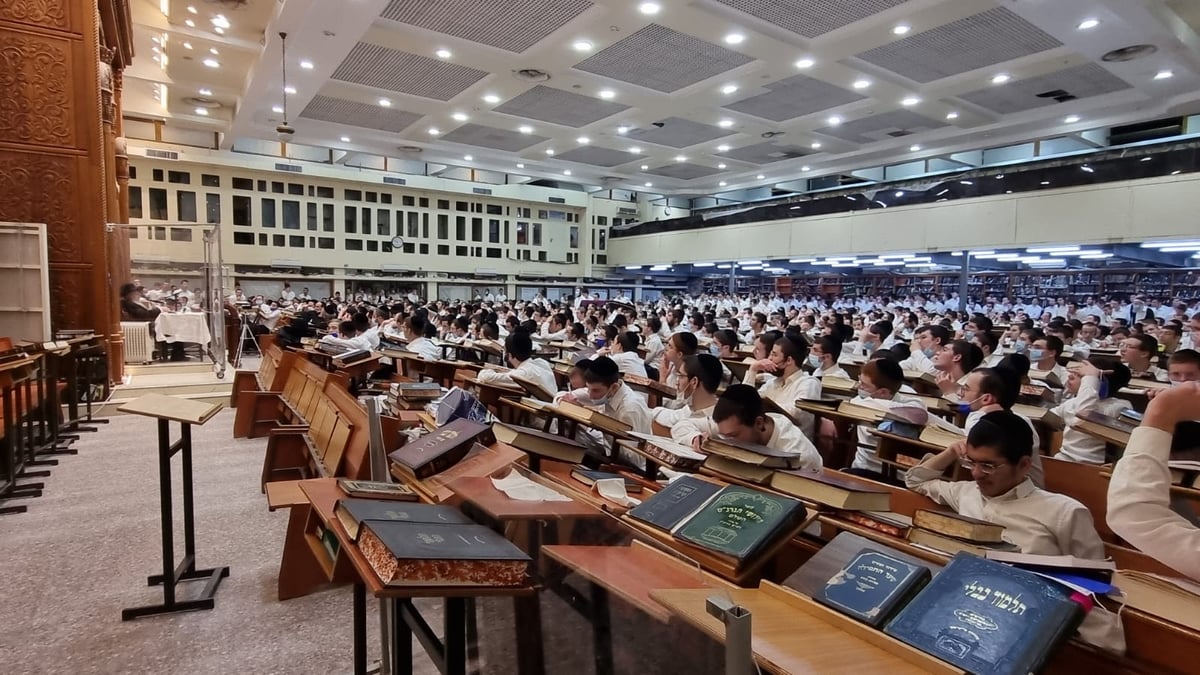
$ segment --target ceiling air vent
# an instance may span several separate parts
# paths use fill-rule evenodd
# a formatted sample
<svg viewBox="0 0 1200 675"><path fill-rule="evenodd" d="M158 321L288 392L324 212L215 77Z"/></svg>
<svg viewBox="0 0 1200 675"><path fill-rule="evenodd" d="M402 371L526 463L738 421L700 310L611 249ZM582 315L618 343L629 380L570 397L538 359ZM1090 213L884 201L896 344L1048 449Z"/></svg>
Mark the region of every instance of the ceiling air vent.
<svg viewBox="0 0 1200 675"><path fill-rule="evenodd" d="M423 152L423 148L418 146L408 145L397 146L399 151L405 153L418 154Z"/></svg>
<svg viewBox="0 0 1200 675"><path fill-rule="evenodd" d="M1123 62L1130 61L1157 53L1158 49L1155 45L1147 44L1138 44L1112 50L1106 53L1102 56L1102 60L1106 62Z"/></svg>
<svg viewBox="0 0 1200 675"><path fill-rule="evenodd" d="M382 179L383 183L393 185L398 185L403 186L407 184L406 180L402 178L390 176L384 176Z"/></svg>
<svg viewBox="0 0 1200 675"><path fill-rule="evenodd" d="M898 130L887 132L887 135L891 137L896 138L907 136L912 134L914 132L904 129L900 129L902 130Z"/></svg>
<svg viewBox="0 0 1200 675"><path fill-rule="evenodd" d="M177 151L159 150L160 149L147 148L145 151L145 156L152 158L179 161L179 154Z"/></svg>
<svg viewBox="0 0 1200 675"><path fill-rule="evenodd" d="M761 137L765 139L769 139L777 137L785 134L787 132L779 131L769 131L761 133Z"/></svg>
<svg viewBox="0 0 1200 675"><path fill-rule="evenodd" d="M303 169L301 165L282 163L275 163L275 170L296 173L302 173Z"/></svg>
<svg viewBox="0 0 1200 675"><path fill-rule="evenodd" d="M529 69L521 69L512 71L514 77L519 80L526 82L544 82L551 79L550 73L537 69L527 68Z"/></svg>

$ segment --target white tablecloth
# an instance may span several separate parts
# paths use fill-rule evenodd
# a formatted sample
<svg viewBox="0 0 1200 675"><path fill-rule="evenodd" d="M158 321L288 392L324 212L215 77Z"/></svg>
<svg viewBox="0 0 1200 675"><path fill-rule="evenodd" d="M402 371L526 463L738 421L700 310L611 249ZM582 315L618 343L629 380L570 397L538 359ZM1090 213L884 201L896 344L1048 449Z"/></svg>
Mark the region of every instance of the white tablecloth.
<svg viewBox="0 0 1200 675"><path fill-rule="evenodd" d="M207 321L207 315L202 313L186 313L182 314L160 313L155 322L155 334L157 339L170 343L182 342L187 343L196 343L207 346L211 340L211 336Z"/></svg>

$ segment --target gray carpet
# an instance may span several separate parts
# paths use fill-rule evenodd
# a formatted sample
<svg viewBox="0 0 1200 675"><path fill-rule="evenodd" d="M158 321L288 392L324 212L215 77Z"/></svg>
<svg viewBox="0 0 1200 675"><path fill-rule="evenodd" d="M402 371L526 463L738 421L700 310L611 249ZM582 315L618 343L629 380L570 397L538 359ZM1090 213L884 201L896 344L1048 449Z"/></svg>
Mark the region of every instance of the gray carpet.
<svg viewBox="0 0 1200 675"><path fill-rule="evenodd" d="M214 610L120 621L122 608L161 602L161 588L145 586L146 575L162 572L155 420L121 415L77 443L78 456L64 456L48 479L43 497L26 501L28 513L0 516L0 673L193 673L352 673L351 594L348 585L285 602L276 601L276 579L288 513L269 513L258 485L265 440L232 440L233 411L226 409L204 426L193 428L198 566L229 565L232 575L221 583ZM614 602L612 619L615 673L720 673L721 648L695 630L662 626L621 602ZM541 595L546 674L593 672L592 633L586 621L552 592ZM479 674L504 675L515 672L514 620L510 601L495 599L478 602ZM379 653L377 602L368 600L369 651L374 662ZM177 557L183 554L178 458L174 459ZM414 672L423 675L437 672L414 640ZM431 625L440 627L440 609L430 601L417 601ZM198 593L200 583L183 584L181 599ZM586 594L587 584L573 575L567 581Z"/></svg>

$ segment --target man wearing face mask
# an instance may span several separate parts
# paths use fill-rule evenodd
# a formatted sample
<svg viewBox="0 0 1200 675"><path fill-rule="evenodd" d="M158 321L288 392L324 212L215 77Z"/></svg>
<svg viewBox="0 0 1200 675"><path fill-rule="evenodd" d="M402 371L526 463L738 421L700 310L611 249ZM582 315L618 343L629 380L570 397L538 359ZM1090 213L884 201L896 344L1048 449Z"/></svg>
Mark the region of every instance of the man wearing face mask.
<svg viewBox="0 0 1200 675"><path fill-rule="evenodd" d="M610 357L602 356L593 360L584 377L588 400L578 402L584 405L597 408L603 413L630 425L633 431L647 434L651 433L651 413L646 404L644 398L640 396L621 380L620 373L616 363Z"/></svg>
<svg viewBox="0 0 1200 675"><path fill-rule="evenodd" d="M801 370L800 365L806 361L809 347L799 338L782 337L775 341L768 358L752 365L750 369L772 374L765 375L765 381L758 389L759 394L764 398L770 399L783 410L791 412L803 432L810 437L813 433L814 417L809 413L795 409L796 400L803 398L814 399L821 396L821 380L807 374Z"/></svg>
<svg viewBox="0 0 1200 675"><path fill-rule="evenodd" d="M933 358L940 390L944 393L956 392L965 382L966 375L981 363L983 356L982 351L975 345L964 340L956 340L943 346Z"/></svg>
<svg viewBox="0 0 1200 675"><path fill-rule="evenodd" d="M925 413L927 407L920 399L909 397L899 393L903 382L903 371L896 361L884 358L879 358L867 362L860 371L857 397L854 401L855 404L886 411L898 408L916 408ZM877 479L882 478L882 464L876 454L878 440L870 431L870 425L859 424L857 428L858 443L854 460L848 472Z"/></svg>
<svg viewBox="0 0 1200 675"><path fill-rule="evenodd" d="M948 329L941 325L931 324L923 327L917 331L914 346L911 350L910 357L899 364L903 370L914 370L932 374L937 373L932 358L940 347L950 341L951 335Z"/></svg>
<svg viewBox="0 0 1200 675"><path fill-rule="evenodd" d="M1172 354L1168 361L1167 370L1168 381L1171 387L1175 387L1191 382L1200 382L1200 352L1189 349L1181 349ZM1147 396L1151 399L1162 393L1166 389L1148 389Z"/></svg>
<svg viewBox="0 0 1200 675"><path fill-rule="evenodd" d="M861 331L859 340L843 347L843 352L848 352L849 356L867 357L879 349L889 348L895 341L892 336L893 326L889 321L877 321Z"/></svg>
<svg viewBox="0 0 1200 675"><path fill-rule="evenodd" d="M969 411L965 417L964 430L969 434L972 428L988 413L1000 411L1011 411L1019 396L1021 376L1010 368L979 368L968 374L960 395L962 401L959 405L960 409ZM1041 440L1031 420L1024 416L1016 414L1028 424L1032 434L1033 451L1031 455L1031 466L1029 477L1037 487L1044 487L1044 474L1040 455Z"/></svg>
<svg viewBox="0 0 1200 675"><path fill-rule="evenodd" d="M759 445L800 456L800 470L819 471L823 465L822 458L812 442L795 427L785 416L764 411L762 399L752 386L742 384L730 386L720 397L713 408L712 418L720 435L737 441Z"/></svg>
<svg viewBox="0 0 1200 675"><path fill-rule="evenodd" d="M1062 340L1053 336L1044 336L1033 341L1027 354L1030 361L1032 369L1052 373L1062 384L1067 381L1068 373L1066 368L1057 362L1063 348Z"/></svg>
<svg viewBox="0 0 1200 675"><path fill-rule="evenodd" d="M846 379L850 379L849 374L836 363L842 349L839 341L834 336L822 336L815 340L808 357L808 363L812 368L814 377L819 378L827 375Z"/></svg>
<svg viewBox="0 0 1200 675"><path fill-rule="evenodd" d="M556 392L558 388L553 370L549 363L540 358L532 358L532 339L527 331L518 329L510 333L505 340L505 360L511 368L511 372L518 374L521 378L535 382L548 392ZM500 371L490 368L485 368L479 372L477 379L482 382L506 384L512 386L517 386L508 371ZM612 365L611 358L606 360Z"/></svg>
<svg viewBox="0 0 1200 675"><path fill-rule="evenodd" d="M662 407L654 409L652 413L655 422L670 429L672 438L677 442L688 445L699 445L694 443L699 436L715 434L715 426L712 421L712 411L717 399L717 394L721 381L721 365L718 359L708 354L699 354L685 358L681 370L684 381L680 396L687 402L681 409L673 409Z"/></svg>

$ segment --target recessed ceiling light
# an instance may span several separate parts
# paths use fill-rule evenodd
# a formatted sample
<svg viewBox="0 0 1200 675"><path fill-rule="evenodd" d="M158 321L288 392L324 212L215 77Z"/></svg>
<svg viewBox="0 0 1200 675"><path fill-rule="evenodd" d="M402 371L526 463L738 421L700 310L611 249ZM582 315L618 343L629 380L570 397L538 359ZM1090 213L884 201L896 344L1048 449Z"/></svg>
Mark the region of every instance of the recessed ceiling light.
<svg viewBox="0 0 1200 675"><path fill-rule="evenodd" d="M500 96L493 94L487 94L483 96L483 100L488 103L492 104L500 102Z"/></svg>
<svg viewBox="0 0 1200 675"><path fill-rule="evenodd" d="M912 152L916 152L921 150L921 146L917 144L915 144L910 146L909 150Z"/></svg>
<svg viewBox="0 0 1200 675"><path fill-rule="evenodd" d="M192 50L194 48L193 47L190 42L184 42L182 43L183 47L188 50Z"/></svg>
<svg viewBox="0 0 1200 675"><path fill-rule="evenodd" d="M452 53L450 50L443 48L438 48L435 53L436 56L442 59L448 59L452 57Z"/></svg>
<svg viewBox="0 0 1200 675"><path fill-rule="evenodd" d="M1069 115L1063 119L1063 123L1072 124L1079 122L1081 118L1079 115Z"/></svg>
<svg viewBox="0 0 1200 675"><path fill-rule="evenodd" d="M683 155L678 155L673 158L677 162L683 162L687 161L687 157Z"/></svg>
<svg viewBox="0 0 1200 675"><path fill-rule="evenodd" d="M296 90L295 87L289 85L284 88L284 92L287 94L292 95L296 94Z"/></svg>
<svg viewBox="0 0 1200 675"><path fill-rule="evenodd" d="M723 119L718 122L718 126L722 128L730 128L734 125L734 121L730 119Z"/></svg>
<svg viewBox="0 0 1200 675"><path fill-rule="evenodd" d="M736 45L740 44L745 41L745 37L742 33L735 33L737 32L728 34L724 38L724 43L731 45Z"/></svg>
<svg viewBox="0 0 1200 675"><path fill-rule="evenodd" d="M719 163L717 166L718 169L726 169L727 167L728 166L724 163Z"/></svg>
<svg viewBox="0 0 1200 675"><path fill-rule="evenodd" d="M954 111L950 112L946 114L946 119L951 120L957 119L959 117L959 113Z"/></svg>
<svg viewBox="0 0 1200 675"><path fill-rule="evenodd" d="M727 95L735 93L738 89L737 85L729 84L722 87L721 90L722 93Z"/></svg>
<svg viewBox="0 0 1200 675"><path fill-rule="evenodd" d="M758 174L756 177L757 180L761 180L765 179L765 175L761 174Z"/></svg>
<svg viewBox="0 0 1200 675"><path fill-rule="evenodd" d="M640 166L640 170L645 171L649 169L649 166L644 164Z"/></svg>
<svg viewBox="0 0 1200 675"><path fill-rule="evenodd" d="M726 144L722 144L718 146L717 147L717 151L723 153L727 152L730 150L730 146Z"/></svg>
<svg viewBox="0 0 1200 675"><path fill-rule="evenodd" d="M194 21L190 19L186 19L185 21L185 25L189 27L193 28L195 27L195 23Z"/></svg>
<svg viewBox="0 0 1200 675"><path fill-rule="evenodd" d="M553 156L555 154L555 150L552 148L547 148L544 152L546 153L545 154L549 156Z"/></svg>
<svg viewBox="0 0 1200 675"><path fill-rule="evenodd" d="M464 161L470 162L474 160L472 155L466 155L463 157Z"/></svg>
<svg viewBox="0 0 1200 675"><path fill-rule="evenodd" d="M805 165L801 167L801 171L803 172L807 172L811 170L810 166Z"/></svg>
<svg viewBox="0 0 1200 675"><path fill-rule="evenodd" d="M717 186L724 187L728 184L727 183L726 181L720 181Z"/></svg>
<svg viewBox="0 0 1200 675"><path fill-rule="evenodd" d="M198 107L195 110L195 111L197 115L206 116L210 113L209 112L206 108Z"/></svg>
<svg viewBox="0 0 1200 675"><path fill-rule="evenodd" d="M214 27L214 32L218 33L216 34L222 35L225 33L225 29L223 27L217 26L218 27Z"/></svg>
<svg viewBox="0 0 1200 675"><path fill-rule="evenodd" d="M823 145L819 142L813 142L810 147L813 149L820 149Z"/></svg>
<svg viewBox="0 0 1200 675"><path fill-rule="evenodd" d="M435 127L430 127L427 132L429 135L436 136L440 134L440 130Z"/></svg>
<svg viewBox="0 0 1200 675"><path fill-rule="evenodd" d="M650 182L647 182L643 184L646 187L651 187L654 185Z"/></svg>
<svg viewBox="0 0 1200 675"><path fill-rule="evenodd" d="M611 99L615 97L615 92L610 89L603 89L598 92L599 96L603 99L607 100Z"/></svg>
<svg viewBox="0 0 1200 675"><path fill-rule="evenodd" d="M854 82L852 86L856 89L863 89L868 88L871 84L870 80L863 79L859 79Z"/></svg>
<svg viewBox="0 0 1200 675"><path fill-rule="evenodd" d="M214 26L222 28L229 28L231 25L228 19L222 14L216 14L211 20L211 22Z"/></svg>
<svg viewBox="0 0 1200 675"><path fill-rule="evenodd" d="M905 35L911 31L911 26L904 24L898 24L892 28L892 33L896 35Z"/></svg>
<svg viewBox="0 0 1200 675"><path fill-rule="evenodd" d="M628 153L629 152L633 154L639 154L643 151L642 150L639 146L633 146L628 149Z"/></svg>
<svg viewBox="0 0 1200 675"><path fill-rule="evenodd" d="M572 48L577 51L583 52L587 52L593 50L593 43L587 40L577 40L572 44Z"/></svg>
<svg viewBox="0 0 1200 675"><path fill-rule="evenodd" d="M1155 74L1153 79L1158 80L1168 79L1174 76L1173 71L1169 70L1161 70Z"/></svg>
<svg viewBox="0 0 1200 675"><path fill-rule="evenodd" d="M351 142L351 138L347 136L342 136L341 138L340 136L340 141L344 143L348 143Z"/></svg>
<svg viewBox="0 0 1200 675"><path fill-rule="evenodd" d="M831 126L836 126L840 125L843 121L842 117L838 115L834 115L827 118L827 123Z"/></svg>
<svg viewBox="0 0 1200 675"><path fill-rule="evenodd" d="M193 6L189 5L186 9L191 14L197 14L197 9Z"/></svg>
<svg viewBox="0 0 1200 675"><path fill-rule="evenodd" d="M299 64L301 68L306 70L310 70L314 69L314 65L312 61L308 60L300 60Z"/></svg>
<svg viewBox="0 0 1200 675"><path fill-rule="evenodd" d="M586 145L590 143L590 139L586 136L581 136L576 139L578 143L582 145Z"/></svg>
<svg viewBox="0 0 1200 675"><path fill-rule="evenodd" d="M568 176L572 175L572 174L571 170L567 169L568 170L564 170L563 173L564 175Z"/></svg>
<svg viewBox="0 0 1200 675"><path fill-rule="evenodd" d="M915 96L909 96L901 100L901 103L903 106L910 107L920 103L921 99Z"/></svg>
<svg viewBox="0 0 1200 675"><path fill-rule="evenodd" d="M638 5L639 12L646 15L653 15L658 14L662 7L656 2L643 2Z"/></svg>
<svg viewBox="0 0 1200 675"><path fill-rule="evenodd" d="M215 48L209 48L209 53L213 55L218 55L219 51Z"/></svg>
<svg viewBox="0 0 1200 675"><path fill-rule="evenodd" d="M518 127L518 131L523 134L530 134L533 132L533 128L528 125L523 125Z"/></svg>
<svg viewBox="0 0 1200 675"><path fill-rule="evenodd" d="M803 58L798 60L794 64L796 68L801 69L807 69L812 67L815 63L813 59L809 58Z"/></svg>
<svg viewBox="0 0 1200 675"><path fill-rule="evenodd" d="M1100 22L1094 18L1089 18L1084 20L1077 26L1078 30L1089 30L1098 26Z"/></svg>
<svg viewBox="0 0 1200 675"><path fill-rule="evenodd" d="M469 117L464 113L460 112L456 112L452 114L452 119L459 121L466 121Z"/></svg>
<svg viewBox="0 0 1200 675"><path fill-rule="evenodd" d="M213 93L211 89L207 88L200 88L198 91L199 94L203 96L211 96Z"/></svg>
<svg viewBox="0 0 1200 675"><path fill-rule="evenodd" d="M216 59L208 58L203 60L203 65L210 68L220 68L220 63Z"/></svg>
<svg viewBox="0 0 1200 675"><path fill-rule="evenodd" d="M1000 85L1006 83L1011 80L1011 76L1005 73L1001 73L994 76L991 80L992 84L996 85Z"/></svg>
<svg viewBox="0 0 1200 675"><path fill-rule="evenodd" d="M617 127L616 131L620 135L624 135L630 130L629 126L622 125L622 126Z"/></svg>
<svg viewBox="0 0 1200 675"><path fill-rule="evenodd" d="M155 47L152 47L152 52L156 54L160 53L161 49L157 46L153 46Z"/></svg>
<svg viewBox="0 0 1200 675"><path fill-rule="evenodd" d="M517 163L516 166L519 169L523 169L525 168L525 164L523 163Z"/></svg>
<svg viewBox="0 0 1200 675"><path fill-rule="evenodd" d="M381 98L378 100L378 104L383 107L389 107L393 104L389 99L385 98Z"/></svg>
<svg viewBox="0 0 1200 675"><path fill-rule="evenodd" d="M272 107L272 111L277 114L282 114L284 110L282 106L278 105L276 105Z"/></svg>

